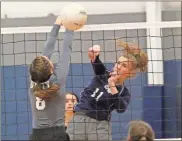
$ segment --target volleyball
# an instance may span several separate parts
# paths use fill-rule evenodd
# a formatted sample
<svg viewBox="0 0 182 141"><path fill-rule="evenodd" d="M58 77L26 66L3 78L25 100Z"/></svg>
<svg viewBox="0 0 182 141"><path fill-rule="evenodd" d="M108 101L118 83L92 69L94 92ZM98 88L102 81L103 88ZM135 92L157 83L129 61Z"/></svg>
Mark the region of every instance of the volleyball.
<svg viewBox="0 0 182 141"><path fill-rule="evenodd" d="M69 30L77 30L83 27L85 24L87 20L87 15L86 11L81 5L76 3L72 3L72 4L67 5L69 6L64 7L60 14L64 16L63 17L62 23L65 28Z"/></svg>

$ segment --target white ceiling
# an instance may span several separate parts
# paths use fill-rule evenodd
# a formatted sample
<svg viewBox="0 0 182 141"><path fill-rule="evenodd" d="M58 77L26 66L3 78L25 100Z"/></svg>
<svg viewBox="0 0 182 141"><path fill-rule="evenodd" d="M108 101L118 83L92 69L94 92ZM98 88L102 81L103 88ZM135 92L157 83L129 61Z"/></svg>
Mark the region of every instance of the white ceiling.
<svg viewBox="0 0 182 141"><path fill-rule="evenodd" d="M3 18L6 13L8 16L9 17L37 17L46 16L50 13L52 13L56 15L58 15L61 9L68 4L70 3L68 2L2 2L1 9L1 17ZM81 1L83 2L76 2L84 6L88 14L106 14L117 13L144 12L145 10L145 2L85 2ZM162 10L173 11L177 11L181 9L181 3L179 2L162 2Z"/></svg>

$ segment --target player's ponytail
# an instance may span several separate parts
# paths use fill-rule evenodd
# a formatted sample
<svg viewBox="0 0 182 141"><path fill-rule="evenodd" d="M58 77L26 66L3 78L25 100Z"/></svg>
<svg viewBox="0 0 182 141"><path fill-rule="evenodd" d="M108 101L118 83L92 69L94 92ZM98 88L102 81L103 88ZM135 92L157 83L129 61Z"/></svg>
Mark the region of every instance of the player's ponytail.
<svg viewBox="0 0 182 141"><path fill-rule="evenodd" d="M56 96L57 92L60 88L61 87L55 84L50 85L50 87L45 86L48 84L43 83L45 84L37 84L34 88L34 92L35 96L45 100L46 98L47 100L52 98Z"/></svg>
<svg viewBox="0 0 182 141"><path fill-rule="evenodd" d="M140 72L144 72L147 71L148 57L146 53L136 45L135 44L127 43L121 40L117 40L116 44L117 44L118 47L122 47L123 48L122 52L124 57L125 56L127 58L131 58L136 61L135 67L137 70L138 68Z"/></svg>

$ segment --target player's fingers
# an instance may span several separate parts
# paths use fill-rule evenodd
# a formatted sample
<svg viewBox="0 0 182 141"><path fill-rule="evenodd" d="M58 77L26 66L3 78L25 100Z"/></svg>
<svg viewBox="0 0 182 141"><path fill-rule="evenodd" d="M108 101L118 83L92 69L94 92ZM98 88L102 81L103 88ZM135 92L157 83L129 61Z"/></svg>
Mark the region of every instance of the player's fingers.
<svg viewBox="0 0 182 141"><path fill-rule="evenodd" d="M98 45L94 45L93 48L94 51L99 52L100 52L100 46Z"/></svg>
<svg viewBox="0 0 182 141"><path fill-rule="evenodd" d="M95 56L93 52L91 51L88 52L88 58L89 56L90 60L94 61L95 60Z"/></svg>
<svg viewBox="0 0 182 141"><path fill-rule="evenodd" d="M89 52L93 52L93 47L90 47L89 50Z"/></svg>
<svg viewBox="0 0 182 141"><path fill-rule="evenodd" d="M96 57L99 53L99 51L92 48L92 47L90 48L89 49L89 53L93 55L96 55Z"/></svg>

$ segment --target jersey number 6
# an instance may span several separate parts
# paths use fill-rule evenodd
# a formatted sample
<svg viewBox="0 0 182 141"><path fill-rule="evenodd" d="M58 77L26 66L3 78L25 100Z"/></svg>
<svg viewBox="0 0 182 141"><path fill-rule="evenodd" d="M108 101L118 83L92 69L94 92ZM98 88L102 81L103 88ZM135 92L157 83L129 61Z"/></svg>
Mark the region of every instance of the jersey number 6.
<svg viewBox="0 0 182 141"><path fill-rule="evenodd" d="M37 110L44 110L46 106L45 103L46 102L38 97L36 97L36 106Z"/></svg>

